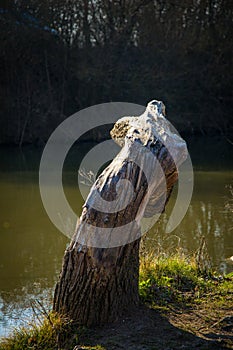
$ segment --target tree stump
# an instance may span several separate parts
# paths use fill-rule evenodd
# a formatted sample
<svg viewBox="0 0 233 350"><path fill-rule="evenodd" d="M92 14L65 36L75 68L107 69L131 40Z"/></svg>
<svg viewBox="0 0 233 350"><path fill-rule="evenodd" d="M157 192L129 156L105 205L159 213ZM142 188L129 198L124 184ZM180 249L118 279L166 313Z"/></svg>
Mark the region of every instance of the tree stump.
<svg viewBox="0 0 233 350"><path fill-rule="evenodd" d="M144 217L150 217L163 211L168 200L173 187L178 177L178 167L187 157L186 145L180 136L173 132L170 124L165 117L165 108L162 102L154 100L148 104L145 112L140 117L124 117L117 122L111 132L111 136L122 148L120 152L96 180L84 205L83 210L74 235L69 246L65 251L62 269L55 291L53 309L59 313L64 314L77 323L83 325L97 325L116 320L124 312L136 306L139 301L138 286L139 262L139 248L141 233L140 221Z"/></svg>

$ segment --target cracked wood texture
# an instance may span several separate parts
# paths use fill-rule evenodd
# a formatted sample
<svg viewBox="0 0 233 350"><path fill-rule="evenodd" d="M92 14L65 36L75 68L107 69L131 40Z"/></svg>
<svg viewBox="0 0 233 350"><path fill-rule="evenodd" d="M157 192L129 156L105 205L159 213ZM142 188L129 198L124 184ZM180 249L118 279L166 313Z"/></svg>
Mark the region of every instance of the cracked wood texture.
<svg viewBox="0 0 233 350"><path fill-rule="evenodd" d="M165 108L162 102L154 100L149 103L145 112L140 117L124 117L117 122L111 132L111 137L123 148L109 166L100 174L92 188L86 201L74 235L69 246L65 251L61 273L55 289L53 309L58 312L67 316L74 321L82 325L98 325L113 321L139 303L138 285L139 263L139 249L141 233L140 222L143 217L151 217L155 214L163 211L168 200L173 187L178 177L177 167L186 158L186 144L180 137L172 131L169 123L164 116Z"/></svg>

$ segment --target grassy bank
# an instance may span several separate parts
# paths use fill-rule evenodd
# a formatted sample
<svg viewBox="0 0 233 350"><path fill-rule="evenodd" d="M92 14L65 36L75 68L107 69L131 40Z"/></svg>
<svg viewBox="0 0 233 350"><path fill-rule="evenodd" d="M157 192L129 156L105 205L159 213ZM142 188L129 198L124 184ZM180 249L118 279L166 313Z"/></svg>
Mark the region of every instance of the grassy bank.
<svg viewBox="0 0 233 350"><path fill-rule="evenodd" d="M181 254L168 258L157 257L148 254L141 259L139 288L141 300L143 305L139 314L135 314L132 319L126 317L115 329L115 333L112 334L110 328L106 328L102 337L101 332L98 328L95 332L82 329L78 329L67 320L51 313L45 314L39 325L35 325L30 328L17 330L8 338L3 340L0 346L0 350L15 350L34 349L39 350L74 349L75 345L84 343L76 349L91 349L95 350L114 349L165 349L167 343L175 349L180 349L181 345L174 334L182 334L182 344L186 344L191 336L196 338L190 338L190 342L195 345L195 341L201 341L200 349L210 349L214 346L219 349L233 349L232 331L233 317L232 303L233 289L233 274L220 276L209 270L201 268L195 259L189 259ZM143 345L138 344L139 340L135 345L135 337L127 336L127 341L121 340L126 336L132 322L141 329L150 329L147 323L151 324L155 317L157 321L160 316L160 332L157 340L152 326L150 334L142 332ZM124 328L123 322L129 326ZM172 329L168 332L168 327L172 327ZM160 348L161 338L163 341Z"/></svg>

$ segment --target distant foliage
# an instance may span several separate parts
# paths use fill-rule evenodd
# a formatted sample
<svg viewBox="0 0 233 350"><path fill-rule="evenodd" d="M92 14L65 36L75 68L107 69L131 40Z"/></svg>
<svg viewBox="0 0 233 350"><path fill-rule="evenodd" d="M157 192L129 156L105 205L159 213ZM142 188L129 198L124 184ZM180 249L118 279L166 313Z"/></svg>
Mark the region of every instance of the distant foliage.
<svg viewBox="0 0 233 350"><path fill-rule="evenodd" d="M218 133L230 139L233 132L231 120L232 110L232 59L233 15L231 0L182 0L137 0L133 1L105 0L82 0L78 1L44 0L15 1L11 0L0 4L0 27L1 31L0 72L1 77L0 90L1 101L0 122L0 143L43 143L58 124L68 116L85 107L99 103L111 101L123 101L145 104L153 98L162 99L168 107L169 116L180 131L190 134Z"/></svg>

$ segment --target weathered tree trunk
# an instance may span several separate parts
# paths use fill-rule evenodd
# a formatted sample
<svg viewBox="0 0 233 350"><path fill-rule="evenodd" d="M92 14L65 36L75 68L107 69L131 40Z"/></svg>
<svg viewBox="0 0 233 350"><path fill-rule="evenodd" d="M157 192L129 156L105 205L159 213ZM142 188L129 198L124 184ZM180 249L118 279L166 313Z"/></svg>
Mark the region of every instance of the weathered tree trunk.
<svg viewBox="0 0 233 350"><path fill-rule="evenodd" d="M108 167L102 173L94 184L84 205L81 217L69 247L65 252L61 274L55 290L54 301L54 311L67 315L73 320L84 325L100 324L115 320L125 311L137 305L139 300L138 291L139 250L141 231L140 224L142 217L151 217L155 214L163 211L173 186L178 177L177 166L184 160L186 147L184 141L177 135L172 133L168 122L164 117L164 105L157 101L152 101L148 106L145 113L139 117L126 117L119 120L115 125L111 133L112 138L122 146L122 150Z"/></svg>

